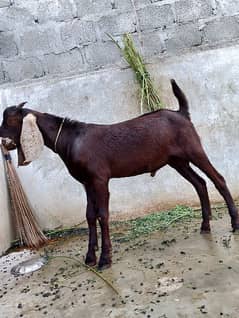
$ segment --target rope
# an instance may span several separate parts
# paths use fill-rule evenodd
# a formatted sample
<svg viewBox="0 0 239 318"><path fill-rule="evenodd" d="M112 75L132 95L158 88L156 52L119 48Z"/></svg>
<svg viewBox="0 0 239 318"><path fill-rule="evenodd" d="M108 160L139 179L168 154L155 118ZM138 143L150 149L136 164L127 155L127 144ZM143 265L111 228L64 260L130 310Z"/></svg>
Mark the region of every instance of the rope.
<svg viewBox="0 0 239 318"><path fill-rule="evenodd" d="M65 120L65 119L64 117L61 123L56 137L54 145L54 151L57 152L56 150L57 144L60 134L62 130L63 125Z"/></svg>

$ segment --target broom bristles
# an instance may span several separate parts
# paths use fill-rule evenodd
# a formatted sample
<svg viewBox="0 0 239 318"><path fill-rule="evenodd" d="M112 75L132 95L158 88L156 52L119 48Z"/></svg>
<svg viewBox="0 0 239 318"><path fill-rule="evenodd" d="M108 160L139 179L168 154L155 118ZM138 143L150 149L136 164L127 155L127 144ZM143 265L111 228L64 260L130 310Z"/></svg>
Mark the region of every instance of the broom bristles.
<svg viewBox="0 0 239 318"><path fill-rule="evenodd" d="M47 243L48 239L44 234L39 226L31 208L18 176L14 167L12 164L10 155L7 149L1 144L1 149L5 159L5 168L12 209L16 228L17 236L19 237L20 243L32 248L38 248L43 245Z"/></svg>

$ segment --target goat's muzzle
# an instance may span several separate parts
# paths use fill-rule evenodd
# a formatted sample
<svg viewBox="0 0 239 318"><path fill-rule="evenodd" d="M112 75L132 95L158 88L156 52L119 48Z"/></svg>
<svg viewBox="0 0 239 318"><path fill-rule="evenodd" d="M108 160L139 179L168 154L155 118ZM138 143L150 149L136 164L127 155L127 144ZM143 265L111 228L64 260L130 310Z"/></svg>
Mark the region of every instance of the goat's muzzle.
<svg viewBox="0 0 239 318"><path fill-rule="evenodd" d="M18 159L18 166L25 166L29 164L31 163L29 162L27 162L25 158L24 154L20 145L18 147L14 141L8 138L2 138L2 143L5 148L9 151L17 149Z"/></svg>
<svg viewBox="0 0 239 318"><path fill-rule="evenodd" d="M2 140L2 144L8 151L15 150L17 147L16 143L11 139L9 138L3 138Z"/></svg>

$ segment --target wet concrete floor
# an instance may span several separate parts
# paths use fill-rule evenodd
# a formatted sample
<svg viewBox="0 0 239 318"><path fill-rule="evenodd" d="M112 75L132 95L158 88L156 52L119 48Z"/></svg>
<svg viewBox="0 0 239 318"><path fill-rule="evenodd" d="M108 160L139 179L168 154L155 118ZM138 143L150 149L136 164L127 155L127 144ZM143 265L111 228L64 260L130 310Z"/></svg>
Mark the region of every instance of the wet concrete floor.
<svg viewBox="0 0 239 318"><path fill-rule="evenodd" d="M23 276L15 277L10 273L10 269L16 264L40 254L43 250L34 253L26 250L9 254L0 258L0 318L6 318L25 317L32 318L44 317L61 318L131 318L135 317L170 318L224 317L239 318L239 236L231 233L229 218L223 213L222 218L211 221L212 233L204 235L199 234L199 220L195 219L188 222L182 222L164 232L159 232L127 242L121 242L117 233L120 228L112 228L111 232L113 239L113 266L102 273L115 287L119 292L120 296L115 293L105 282L92 273L70 259L54 258L40 270ZM83 261L87 244L86 234L75 237L51 243L47 248L53 255L73 257Z"/></svg>

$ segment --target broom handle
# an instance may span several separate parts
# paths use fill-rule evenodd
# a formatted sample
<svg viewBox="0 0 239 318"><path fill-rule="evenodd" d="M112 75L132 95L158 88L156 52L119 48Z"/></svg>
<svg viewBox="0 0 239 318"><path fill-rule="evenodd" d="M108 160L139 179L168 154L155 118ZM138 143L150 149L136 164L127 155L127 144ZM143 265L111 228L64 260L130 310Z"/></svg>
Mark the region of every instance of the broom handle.
<svg viewBox="0 0 239 318"><path fill-rule="evenodd" d="M11 156L9 152L3 144L1 142L1 149L4 157L6 161L10 161L11 163L12 158L11 160Z"/></svg>

